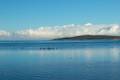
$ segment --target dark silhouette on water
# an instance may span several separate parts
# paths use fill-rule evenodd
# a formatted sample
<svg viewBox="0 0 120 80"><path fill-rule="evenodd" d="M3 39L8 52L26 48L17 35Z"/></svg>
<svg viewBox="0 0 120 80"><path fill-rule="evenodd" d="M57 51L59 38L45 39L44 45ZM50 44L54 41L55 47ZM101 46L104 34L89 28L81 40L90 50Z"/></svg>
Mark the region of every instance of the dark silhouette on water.
<svg viewBox="0 0 120 80"><path fill-rule="evenodd" d="M41 50L54 50L58 48L49 47L45 47L43 48L38 48Z"/></svg>

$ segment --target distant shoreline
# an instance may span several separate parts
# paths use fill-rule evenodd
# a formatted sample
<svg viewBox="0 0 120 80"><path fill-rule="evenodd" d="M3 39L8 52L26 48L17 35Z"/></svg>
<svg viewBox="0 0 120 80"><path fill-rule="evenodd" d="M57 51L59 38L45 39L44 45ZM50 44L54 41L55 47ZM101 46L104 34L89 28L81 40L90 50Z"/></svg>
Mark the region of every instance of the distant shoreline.
<svg viewBox="0 0 120 80"><path fill-rule="evenodd" d="M101 40L105 39L110 40L120 40L120 36L116 36L108 35L83 35L79 36L71 37L57 38L52 40Z"/></svg>

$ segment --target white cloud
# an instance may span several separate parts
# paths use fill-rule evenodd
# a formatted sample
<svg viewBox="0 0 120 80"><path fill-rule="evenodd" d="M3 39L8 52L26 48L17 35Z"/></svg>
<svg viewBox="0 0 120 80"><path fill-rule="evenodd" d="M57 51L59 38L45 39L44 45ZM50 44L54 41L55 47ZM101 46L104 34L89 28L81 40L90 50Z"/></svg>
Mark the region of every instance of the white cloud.
<svg viewBox="0 0 120 80"><path fill-rule="evenodd" d="M120 25L116 24L111 24L107 25L103 24L96 25L89 23L82 25L77 25L73 24L69 25L57 26L46 27L42 27L35 29L29 29L20 31L10 32L0 30L0 38L3 37L9 37L10 39L10 36L12 40L13 38L20 39L52 39L56 38L69 37L84 35L115 35L120 36Z"/></svg>
<svg viewBox="0 0 120 80"><path fill-rule="evenodd" d="M6 31L2 30L0 30L0 37L6 37L10 36L10 33Z"/></svg>
<svg viewBox="0 0 120 80"><path fill-rule="evenodd" d="M44 38L42 39L51 39L55 38L68 37L76 36L85 35L116 35L120 36L120 26L118 24L104 25L105 24L101 25L103 24L98 25L94 25L90 23L86 23L88 24L81 25L77 25L73 24L69 25L58 26L48 27L41 27L37 29L31 29L20 31L17 32L17 36L18 35L25 38L25 37L29 38L40 39Z"/></svg>
<svg viewBox="0 0 120 80"><path fill-rule="evenodd" d="M42 28L34 29L30 29L22 31L19 31L15 33L21 37L22 37L26 38L24 37L37 39L39 38L44 39L54 38L60 35L58 34L57 30L56 32L57 28L56 30L52 28L48 27L49 28L45 28L41 27Z"/></svg>

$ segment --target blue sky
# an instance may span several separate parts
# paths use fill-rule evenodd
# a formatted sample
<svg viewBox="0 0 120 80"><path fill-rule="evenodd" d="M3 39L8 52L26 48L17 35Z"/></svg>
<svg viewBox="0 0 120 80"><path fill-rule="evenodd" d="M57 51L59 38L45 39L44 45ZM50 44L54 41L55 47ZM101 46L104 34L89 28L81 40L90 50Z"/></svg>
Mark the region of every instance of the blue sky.
<svg viewBox="0 0 120 80"><path fill-rule="evenodd" d="M120 18L120 0L0 0L0 29L12 31L18 30L22 30L30 28L36 28L42 26L50 26L57 25L74 24L83 24L89 22L97 24L110 24L114 23L119 24Z"/></svg>

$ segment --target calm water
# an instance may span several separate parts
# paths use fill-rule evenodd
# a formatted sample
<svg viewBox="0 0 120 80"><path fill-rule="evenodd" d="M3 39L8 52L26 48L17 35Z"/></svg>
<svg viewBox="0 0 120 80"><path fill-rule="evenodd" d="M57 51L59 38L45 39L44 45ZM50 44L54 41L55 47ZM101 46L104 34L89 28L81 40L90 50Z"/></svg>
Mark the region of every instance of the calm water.
<svg viewBox="0 0 120 80"><path fill-rule="evenodd" d="M0 41L0 80L120 80L120 41L114 40L104 40L98 41L100 40L96 40L92 41L13 41L15 42L7 41Z"/></svg>

